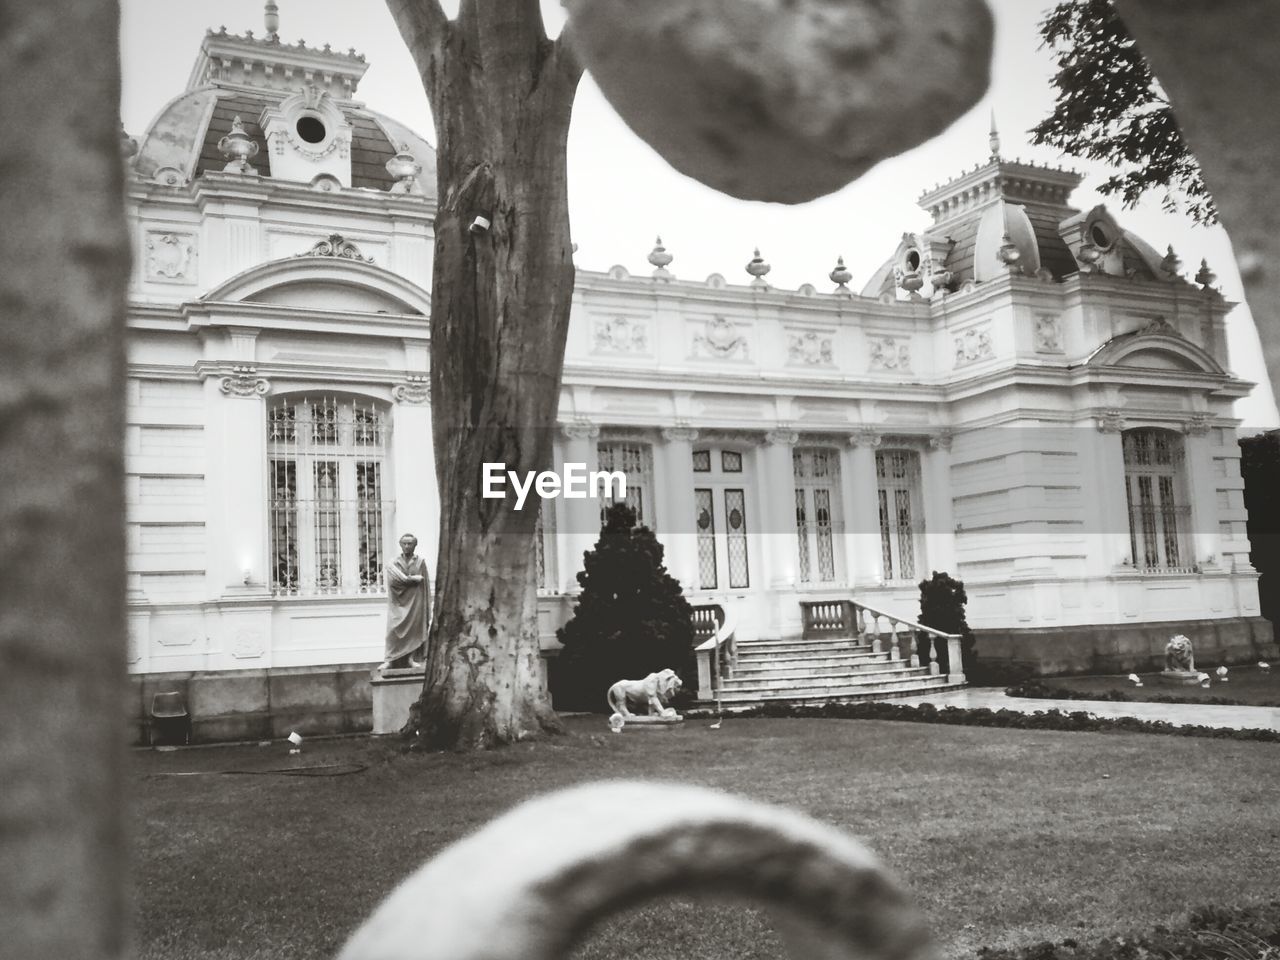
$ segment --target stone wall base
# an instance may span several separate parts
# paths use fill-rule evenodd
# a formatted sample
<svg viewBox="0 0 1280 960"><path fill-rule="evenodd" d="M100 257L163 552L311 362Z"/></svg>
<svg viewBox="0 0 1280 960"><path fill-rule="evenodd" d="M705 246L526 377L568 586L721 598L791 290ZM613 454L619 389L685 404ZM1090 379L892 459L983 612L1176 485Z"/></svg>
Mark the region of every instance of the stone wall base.
<svg viewBox="0 0 1280 960"><path fill-rule="evenodd" d="M980 665L1003 663L1010 666L1029 667L1038 675L1109 674L1163 670L1166 643L1174 635L1183 634L1192 641L1197 668L1208 670L1222 664L1245 664L1262 660L1275 661L1280 655L1272 622L1260 617L1190 620L1134 624L1109 624L998 630L975 630L977 653Z"/></svg>
<svg viewBox="0 0 1280 960"><path fill-rule="evenodd" d="M134 744L150 743L152 702L155 693L180 692L191 717L191 743L279 739L296 730L301 736L368 732L372 725L372 696L370 676L374 663L252 670L138 674L131 676L126 716Z"/></svg>

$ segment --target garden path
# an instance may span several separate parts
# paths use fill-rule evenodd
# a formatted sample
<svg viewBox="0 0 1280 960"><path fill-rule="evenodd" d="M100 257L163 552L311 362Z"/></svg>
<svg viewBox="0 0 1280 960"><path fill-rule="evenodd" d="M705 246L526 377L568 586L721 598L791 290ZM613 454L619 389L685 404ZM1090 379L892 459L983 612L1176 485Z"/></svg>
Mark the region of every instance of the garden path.
<svg viewBox="0 0 1280 960"><path fill-rule="evenodd" d="M1177 725L1198 725L1223 728L1280 730L1280 708L1252 706L1233 706L1206 704L1182 704L1088 700L1039 699L1012 697L999 688L969 688L961 690L895 699L896 703L914 705L929 703L937 707L1007 709L1025 713L1054 710L1070 713L1081 711L1103 718L1132 717L1148 721L1162 721Z"/></svg>

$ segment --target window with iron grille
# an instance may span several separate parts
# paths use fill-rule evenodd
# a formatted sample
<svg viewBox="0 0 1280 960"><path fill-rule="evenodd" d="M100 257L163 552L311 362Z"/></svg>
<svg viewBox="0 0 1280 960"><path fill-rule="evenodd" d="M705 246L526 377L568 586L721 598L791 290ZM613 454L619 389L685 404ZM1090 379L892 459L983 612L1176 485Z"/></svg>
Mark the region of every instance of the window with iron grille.
<svg viewBox="0 0 1280 960"><path fill-rule="evenodd" d="M557 590L556 574L557 576L555 544L555 507L552 501L540 501L535 525L534 544L535 549L537 585L539 590L553 592Z"/></svg>
<svg viewBox="0 0 1280 960"><path fill-rule="evenodd" d="M1195 565L1189 541L1190 523L1190 507L1186 498L1184 479L1184 452L1181 436L1171 431L1149 427L1126 430L1122 436L1125 471L1125 488L1132 560L1134 567L1153 572L1194 572Z"/></svg>
<svg viewBox="0 0 1280 960"><path fill-rule="evenodd" d="M800 582L831 582L839 579L837 552L835 548L836 534L843 531L833 509L839 504L839 452L833 449L796 447L793 451L793 465L799 576Z"/></svg>
<svg viewBox="0 0 1280 960"><path fill-rule="evenodd" d="M884 449L876 452L877 493L882 556L883 576L886 581L915 579L923 529L923 517L921 507L920 457L917 451L905 449Z"/></svg>
<svg viewBox="0 0 1280 960"><path fill-rule="evenodd" d="M607 441L597 444L599 471L620 471L626 476L626 495L622 498L617 497L615 489L612 485L609 490L609 499L601 499L601 525L608 506L620 499L636 510L637 522L653 528L655 524L653 501L653 458L651 445L643 442L623 441Z"/></svg>
<svg viewBox="0 0 1280 960"><path fill-rule="evenodd" d="M387 498L387 421L384 412L372 401L331 396L317 398L281 397L268 408L269 523L271 588L276 596L384 594L383 565L387 560L386 545L391 542L392 501Z"/></svg>

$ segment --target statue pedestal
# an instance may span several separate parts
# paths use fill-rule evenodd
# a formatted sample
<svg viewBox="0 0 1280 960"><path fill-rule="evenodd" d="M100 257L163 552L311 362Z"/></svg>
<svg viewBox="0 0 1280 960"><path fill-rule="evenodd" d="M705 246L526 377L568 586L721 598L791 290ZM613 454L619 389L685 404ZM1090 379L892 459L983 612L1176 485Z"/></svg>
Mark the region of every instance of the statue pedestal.
<svg viewBox="0 0 1280 960"><path fill-rule="evenodd" d="M1166 669L1159 674L1159 679L1163 684L1193 686L1199 686L1201 682L1198 672L1194 671Z"/></svg>
<svg viewBox="0 0 1280 960"><path fill-rule="evenodd" d="M611 717L611 728L616 728L618 733L629 729L644 730L668 730L676 728L684 722L684 718L677 714L664 716L650 715L634 715L623 719L623 723L619 724Z"/></svg>
<svg viewBox="0 0 1280 960"><path fill-rule="evenodd" d="M425 673L423 669L389 669L385 671L374 670L371 676L372 698L372 732L376 735L398 733L408 720L410 708L420 695L423 687Z"/></svg>

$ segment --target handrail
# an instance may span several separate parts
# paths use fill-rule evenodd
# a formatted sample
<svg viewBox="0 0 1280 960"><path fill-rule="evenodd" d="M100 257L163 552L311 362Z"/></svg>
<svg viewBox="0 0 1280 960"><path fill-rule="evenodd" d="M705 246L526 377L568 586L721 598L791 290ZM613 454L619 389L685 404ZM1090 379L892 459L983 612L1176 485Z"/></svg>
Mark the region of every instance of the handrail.
<svg viewBox="0 0 1280 960"><path fill-rule="evenodd" d="M899 632L905 632L911 641L907 659L913 668L922 666L915 641L923 638L927 664L931 675L940 675L941 669L938 659L939 641L946 642L949 682L965 683L961 657L961 635L945 632L871 606L857 599L826 600L801 601L805 637L848 637L852 635L869 642L873 653L883 654L881 619L887 620L890 639L890 659L900 659Z"/></svg>
<svg viewBox="0 0 1280 960"><path fill-rule="evenodd" d="M909 629L930 634L942 638L949 638L953 637L960 638L960 634L951 634L916 622L895 614L891 614L873 607L859 600L850 601L853 605L869 612L876 616L882 616L905 626Z"/></svg>
<svg viewBox="0 0 1280 960"><path fill-rule="evenodd" d="M710 699L714 696L718 701L723 679L731 675L733 662L736 657L736 616L715 604L720 614L720 622L714 634L694 648L698 673L698 695L700 699Z"/></svg>

